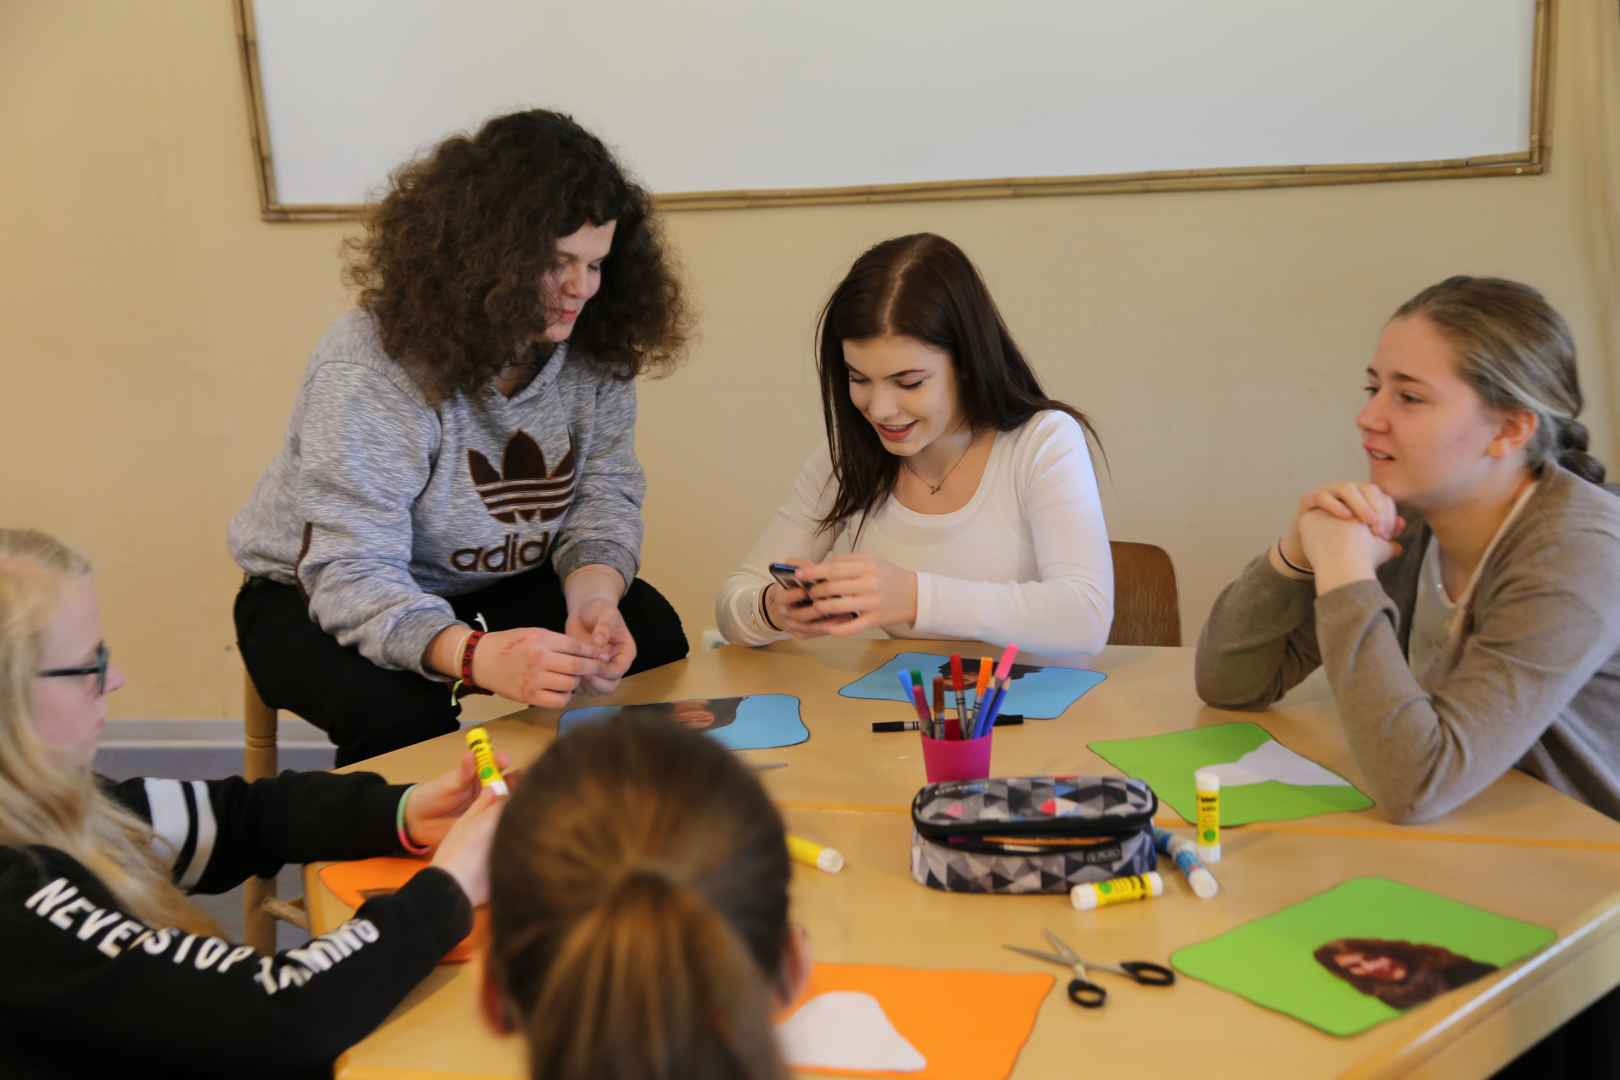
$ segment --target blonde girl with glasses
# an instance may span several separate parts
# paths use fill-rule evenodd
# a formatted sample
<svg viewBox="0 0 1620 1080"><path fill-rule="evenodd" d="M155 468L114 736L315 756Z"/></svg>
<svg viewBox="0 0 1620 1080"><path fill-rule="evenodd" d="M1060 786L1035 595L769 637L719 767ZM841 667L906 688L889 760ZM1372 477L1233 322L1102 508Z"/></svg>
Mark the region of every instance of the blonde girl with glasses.
<svg viewBox="0 0 1620 1080"><path fill-rule="evenodd" d="M501 804L479 793L470 755L460 768L411 789L389 785L376 775L284 774L258 782L137 779L114 784L94 775L91 764L110 694L125 684L122 671L110 662L89 563L60 542L36 531L0 529L0 942L0 1076L60 1076L135 1064L161 1069L163 1075L329 1075L334 1057L373 1028L470 928L472 907L487 897L487 852ZM284 864L402 853L407 849L431 855L432 861L397 893L368 901L347 924L300 947L269 956L226 939L185 892L227 892L251 875L272 875Z"/></svg>

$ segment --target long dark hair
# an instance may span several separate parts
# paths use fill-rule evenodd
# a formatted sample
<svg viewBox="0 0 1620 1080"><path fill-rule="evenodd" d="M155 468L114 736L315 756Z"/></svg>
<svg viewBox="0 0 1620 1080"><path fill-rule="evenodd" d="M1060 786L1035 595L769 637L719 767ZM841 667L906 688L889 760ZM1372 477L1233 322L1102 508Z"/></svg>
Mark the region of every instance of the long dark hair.
<svg viewBox="0 0 1620 1080"><path fill-rule="evenodd" d="M973 430L1013 431L1041 411L1058 410L1072 416L1101 448L1089 419L1073 406L1047 397L1006 326L981 276L962 249L936 234L918 233L887 240L867 250L855 261L826 304L818 322L818 362L824 418L837 493L831 509L819 524L824 532L855 516L865 517L891 494L898 475L899 457L889 453L851 401L842 342L884 336L908 336L949 353L965 417Z"/></svg>
<svg viewBox="0 0 1620 1080"><path fill-rule="evenodd" d="M1322 966L1363 993L1375 997L1396 1010L1410 1008L1495 971L1497 966L1467 957L1437 945L1415 943L1403 940L1344 938L1319 946L1313 955ZM1407 971L1402 979L1393 982L1365 975L1357 975L1340 966L1339 958L1346 953L1383 957L1399 962Z"/></svg>
<svg viewBox="0 0 1620 1080"><path fill-rule="evenodd" d="M473 136L454 135L392 175L389 193L367 215L364 234L347 241L347 281L359 289L359 305L377 320L383 347L434 401L479 389L528 342L542 336L548 320L539 282L555 261L555 242L585 225L617 222L612 248L603 265L600 289L583 311L569 340L619 379L671 368L682 353L688 332L688 311L653 213L650 195L628 177L603 143L564 114L537 109L491 119Z"/></svg>
<svg viewBox="0 0 1620 1080"><path fill-rule="evenodd" d="M753 774L717 741L662 718L625 714L563 735L524 773L497 830L490 857L491 919L490 970L514 1021L527 1035L532 1076L558 1080L597 1078L727 1078L761 1080L787 1076L772 1026L774 989L780 988L787 934L789 867L782 817Z"/></svg>

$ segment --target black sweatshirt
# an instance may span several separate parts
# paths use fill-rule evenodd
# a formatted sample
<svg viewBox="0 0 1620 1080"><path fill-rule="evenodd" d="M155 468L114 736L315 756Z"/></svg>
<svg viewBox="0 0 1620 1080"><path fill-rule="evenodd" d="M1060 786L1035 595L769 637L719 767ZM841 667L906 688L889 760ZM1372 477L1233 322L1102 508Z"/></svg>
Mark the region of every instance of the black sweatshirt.
<svg viewBox="0 0 1620 1080"><path fill-rule="evenodd" d="M105 885L76 860L53 847L0 848L0 1077L103 1075L135 1065L157 1067L163 1076L325 1075L337 1055L375 1028L471 927L471 907L459 885L444 871L427 867L396 893L368 900L350 921L303 946L266 957L247 946L144 924L122 912ZM172 858L174 881L185 890L208 893L227 892L251 875L270 876L284 864L400 853L394 818L402 790L373 774L286 773L250 784L239 778L216 781L132 780L106 786L107 793L153 824L160 853Z"/></svg>

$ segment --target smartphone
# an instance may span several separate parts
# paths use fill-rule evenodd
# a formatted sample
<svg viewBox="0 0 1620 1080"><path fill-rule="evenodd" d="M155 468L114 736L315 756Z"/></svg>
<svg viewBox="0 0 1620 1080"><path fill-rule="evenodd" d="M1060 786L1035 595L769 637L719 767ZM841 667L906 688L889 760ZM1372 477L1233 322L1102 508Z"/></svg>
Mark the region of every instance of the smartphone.
<svg viewBox="0 0 1620 1080"><path fill-rule="evenodd" d="M805 582L797 577L797 568L791 564L779 563L771 563L768 568L771 575L779 585L788 590L799 589L807 589L818 582ZM826 616L825 618L841 618L847 622L859 617L856 613L851 612L836 616ZM813 602L809 598L790 605L795 609L810 606Z"/></svg>
<svg viewBox="0 0 1620 1080"><path fill-rule="evenodd" d="M770 574L779 585L786 590L807 589L810 583L806 583L797 578L797 568L791 564L779 563L770 563L769 568ZM808 606L813 602L806 599L791 605L795 608L800 608Z"/></svg>

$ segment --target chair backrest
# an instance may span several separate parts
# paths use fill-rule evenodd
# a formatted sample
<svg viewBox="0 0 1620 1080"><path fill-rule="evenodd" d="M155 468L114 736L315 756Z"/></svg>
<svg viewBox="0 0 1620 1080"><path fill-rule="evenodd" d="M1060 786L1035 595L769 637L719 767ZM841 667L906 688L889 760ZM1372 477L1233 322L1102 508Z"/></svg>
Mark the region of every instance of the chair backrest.
<svg viewBox="0 0 1620 1080"><path fill-rule="evenodd" d="M1113 562L1115 603L1113 622L1108 644L1126 645L1181 646L1179 599L1174 568L1168 553L1158 546L1131 542L1115 541L1110 544Z"/></svg>

